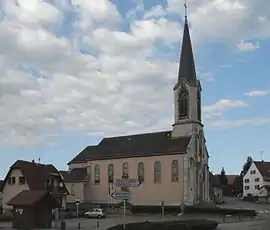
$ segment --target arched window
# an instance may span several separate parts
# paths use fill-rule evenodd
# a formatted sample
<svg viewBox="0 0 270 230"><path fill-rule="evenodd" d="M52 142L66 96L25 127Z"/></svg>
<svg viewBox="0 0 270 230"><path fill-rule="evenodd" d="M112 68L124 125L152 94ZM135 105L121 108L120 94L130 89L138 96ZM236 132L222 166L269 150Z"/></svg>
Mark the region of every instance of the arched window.
<svg viewBox="0 0 270 230"><path fill-rule="evenodd" d="M198 116L197 118L200 122L201 120L201 93L199 89L197 92L197 116Z"/></svg>
<svg viewBox="0 0 270 230"><path fill-rule="evenodd" d="M178 113L179 119L187 118L188 117L189 103L189 99L188 101L189 96L188 91L185 87L182 87L182 89L180 91L178 99Z"/></svg>
<svg viewBox="0 0 270 230"><path fill-rule="evenodd" d="M138 179L142 182L144 182L144 163L143 162L139 162L138 165Z"/></svg>
<svg viewBox="0 0 270 230"><path fill-rule="evenodd" d="M160 161L156 161L154 164L154 183L161 183L161 163Z"/></svg>
<svg viewBox="0 0 270 230"><path fill-rule="evenodd" d="M100 166L99 165L95 165L94 170L94 183L96 184L100 184Z"/></svg>
<svg viewBox="0 0 270 230"><path fill-rule="evenodd" d="M171 167L172 173L172 182L178 182L178 176L179 172L178 167L178 162L177 160L173 160L172 163Z"/></svg>
<svg viewBox="0 0 270 230"><path fill-rule="evenodd" d="M109 164L108 167L108 183L113 183L114 179L114 168L113 164Z"/></svg>
<svg viewBox="0 0 270 230"><path fill-rule="evenodd" d="M124 164L123 162L122 169L122 175L124 176L128 176L129 172L128 164L126 161Z"/></svg>

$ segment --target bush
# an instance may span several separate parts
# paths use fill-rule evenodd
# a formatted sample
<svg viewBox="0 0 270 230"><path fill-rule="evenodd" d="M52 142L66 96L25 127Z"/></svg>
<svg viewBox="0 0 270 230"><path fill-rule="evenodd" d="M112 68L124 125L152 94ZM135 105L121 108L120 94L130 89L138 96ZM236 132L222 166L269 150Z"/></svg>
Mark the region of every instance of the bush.
<svg viewBox="0 0 270 230"><path fill-rule="evenodd" d="M131 209L131 211L133 214L138 213L161 213L162 211L162 209L160 205L158 206L133 206ZM172 213L170 214L176 213L180 213L181 211L180 206L164 206L164 212L167 213Z"/></svg>
<svg viewBox="0 0 270 230"><path fill-rule="evenodd" d="M179 220L175 221L155 222L150 222L132 223L126 224L126 230L139 230L137 229L144 230L213 230L217 228L218 224L218 222L209 220ZM123 225L118 225L108 228L108 230L121 230L123 229Z"/></svg>
<svg viewBox="0 0 270 230"><path fill-rule="evenodd" d="M257 214L255 210L243 209L236 209L222 208L214 206L210 207L204 207L197 206L193 207L186 207L185 209L185 213L193 213L208 214L227 215L233 215L250 216L256 216Z"/></svg>

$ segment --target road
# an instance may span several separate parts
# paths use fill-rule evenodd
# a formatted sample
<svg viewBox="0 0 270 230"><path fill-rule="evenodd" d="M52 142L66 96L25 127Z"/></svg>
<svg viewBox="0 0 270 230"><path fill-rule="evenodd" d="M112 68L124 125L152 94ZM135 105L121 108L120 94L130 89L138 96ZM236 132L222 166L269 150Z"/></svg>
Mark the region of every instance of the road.
<svg viewBox="0 0 270 230"><path fill-rule="evenodd" d="M240 201L235 198L226 198L226 203L223 207L230 208L243 208L254 209L259 212L263 220L259 220L233 223L220 224L218 229L221 230L269 230L270 222L270 204L257 204L249 202ZM81 229L87 229L106 230L108 227L124 223L124 219L122 215L109 215L106 219L99 220L93 219L83 219L85 218L79 220ZM163 220L159 215L145 215L143 216L126 216L125 223L135 222L152 221L158 221ZM75 219L66 220L66 224L67 230L71 230L77 229L78 225L78 221ZM217 221L222 222L222 218L217 216L201 215L192 215L192 218L199 219L205 218L208 219L212 219ZM187 216L163 216L164 220L171 220L189 218L191 218ZM0 229L5 230L11 229L11 223L0 223Z"/></svg>

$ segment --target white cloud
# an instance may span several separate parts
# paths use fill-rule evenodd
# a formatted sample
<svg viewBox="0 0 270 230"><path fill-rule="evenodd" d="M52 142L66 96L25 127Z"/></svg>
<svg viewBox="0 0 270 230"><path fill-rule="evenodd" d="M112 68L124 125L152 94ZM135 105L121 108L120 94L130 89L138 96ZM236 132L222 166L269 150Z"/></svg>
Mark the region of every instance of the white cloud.
<svg viewBox="0 0 270 230"><path fill-rule="evenodd" d="M183 8L183 2L170 0L169 9L164 9L159 6L153 7L149 12L145 12L141 1L138 5L129 24L129 30L124 30L127 24L112 1L104 0L96 0L83 1L77 6L72 6L65 1L55 1L56 6L49 3L53 1L22 0L17 4L10 0L3 0L0 15L0 86L0 136L1 144L32 146L45 142L57 142L56 137L68 131L75 131L92 134L114 135L128 133L155 131L166 129L170 129L173 119L173 92L172 88L176 80L177 72L177 63L160 59L164 52L156 43L172 48L179 42L182 36L179 22L170 20L163 12L176 12L178 7ZM221 1L210 2L205 0L190 1L190 17L193 28L192 35L203 40L209 37L214 39L227 37L229 31L232 38L234 32L246 25L254 8L248 7L249 11L244 13L239 7L228 14L228 10L221 7ZM205 117L221 117L228 109L246 106L242 101L220 100L216 105L204 107ZM264 11L266 18L261 17L254 32L260 32L263 25L265 33L258 33L258 36L266 36L268 26L267 11ZM253 6L254 2L249 0L244 5ZM242 39L248 40L250 36L244 33ZM137 17L138 12L142 13L141 19ZM225 12L228 19L224 20ZM75 19L71 24L68 20ZM221 24L216 23L217 19ZM232 23L234 19L236 24Z"/></svg>
<svg viewBox="0 0 270 230"><path fill-rule="evenodd" d="M246 125L253 125L258 126L268 124L270 123L270 118L268 117L264 118L262 118L248 119L239 120L229 121L225 120L213 121L210 123L209 122L210 127L215 128L223 129L226 128L240 127Z"/></svg>
<svg viewBox="0 0 270 230"><path fill-rule="evenodd" d="M215 80L213 73L209 72L201 72L203 73L199 73L199 78L202 80L204 80L208 82L211 82Z"/></svg>
<svg viewBox="0 0 270 230"><path fill-rule="evenodd" d="M148 19L154 17L162 17L166 15L167 14L165 9L160 5L155 5L157 6L153 6L149 11L144 14L144 19Z"/></svg>
<svg viewBox="0 0 270 230"><path fill-rule="evenodd" d="M246 51L244 52L252 51L256 49L259 49L260 47L260 43L257 41L256 43L248 42L244 42L242 39L241 42L235 46L241 51Z"/></svg>
<svg viewBox="0 0 270 230"><path fill-rule="evenodd" d="M1 86L0 97L0 135L2 144L11 144L23 146L32 146L51 139L55 144L55 137L63 132L76 130L91 134L102 133L106 135L114 135L124 133L165 129L169 128L172 121L172 105L166 102L171 101L173 84L176 80L177 64L165 61L150 59L152 53L155 49L155 42L159 41L169 45L179 41L180 33L180 25L163 18L158 19L134 20L131 24L131 31L127 33L116 28L113 24L119 22L120 15L115 6L109 1L99 1L96 6L94 1L89 1L76 8L78 20L68 29L73 30L72 37L58 36L51 28L61 27L61 21L50 24L50 28L45 26L48 20L40 19L34 26L27 20L18 19L20 15L31 10L27 5L20 7L10 1L5 1L6 9L15 9L0 24L0 57L1 67L0 82ZM36 1L32 8L37 10L39 6ZM94 54L81 54L80 49ZM104 26L96 26L100 23ZM60 16L64 13L59 11Z"/></svg>
<svg viewBox="0 0 270 230"><path fill-rule="evenodd" d="M42 24L47 25L61 22L63 14L51 4L50 3L42 2L39 0L17 0L17 4L14 4L15 1L3 0L2 6L6 16L7 17L17 21L18 22L27 24L29 26L38 26Z"/></svg>
<svg viewBox="0 0 270 230"><path fill-rule="evenodd" d="M270 94L270 90L253 90L255 91L246 92L245 94L246 96L255 97L264 96Z"/></svg>
<svg viewBox="0 0 270 230"><path fill-rule="evenodd" d="M194 41L198 41L201 42L206 40L210 42L213 41L238 41L244 38L244 40L250 40L264 38L268 38L270 35L270 12L266 6L269 2L266 0L257 1L249 0L215 0L211 1L207 0L193 0L188 2L188 10L189 20L193 29L193 33ZM177 14L184 15L184 10L183 5L186 0L167 0L168 4L168 11Z"/></svg>
<svg viewBox="0 0 270 230"><path fill-rule="evenodd" d="M206 106L203 107L204 118L210 120L208 119L212 119L216 117L222 117L223 114L228 111L232 109L239 108L247 107L248 105L244 102L240 100L234 100L224 99L220 99L219 101L214 104Z"/></svg>

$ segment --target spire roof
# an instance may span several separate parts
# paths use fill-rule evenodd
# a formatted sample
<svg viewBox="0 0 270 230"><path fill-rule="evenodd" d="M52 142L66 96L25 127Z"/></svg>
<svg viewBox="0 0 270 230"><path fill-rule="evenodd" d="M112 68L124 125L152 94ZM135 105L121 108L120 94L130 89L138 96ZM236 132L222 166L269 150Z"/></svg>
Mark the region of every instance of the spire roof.
<svg viewBox="0 0 270 230"><path fill-rule="evenodd" d="M183 32L182 46L181 51L179 68L178 75L178 83L183 79L187 80L190 84L195 85L196 85L197 81L196 73L195 69L195 65L192 47L187 17L185 14L184 34Z"/></svg>

